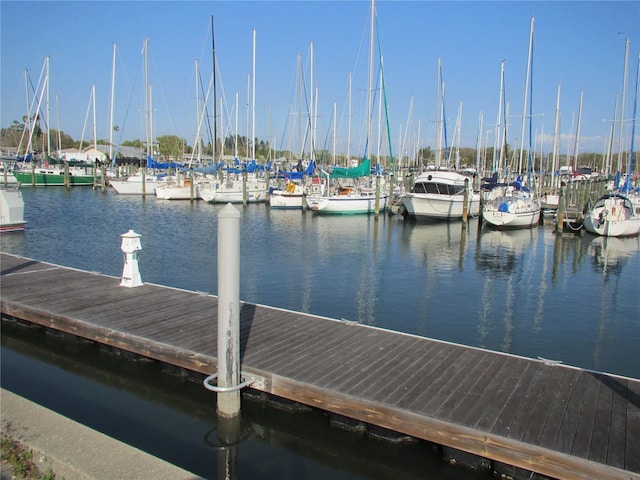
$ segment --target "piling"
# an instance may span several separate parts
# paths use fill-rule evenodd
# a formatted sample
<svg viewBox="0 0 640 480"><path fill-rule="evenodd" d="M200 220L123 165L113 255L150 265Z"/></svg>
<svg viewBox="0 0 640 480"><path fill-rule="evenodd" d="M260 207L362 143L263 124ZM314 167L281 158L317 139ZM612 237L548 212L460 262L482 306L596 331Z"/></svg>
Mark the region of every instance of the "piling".
<svg viewBox="0 0 640 480"><path fill-rule="evenodd" d="M246 169L243 169L242 176L242 203L243 207L247 207L247 173Z"/></svg>
<svg viewBox="0 0 640 480"><path fill-rule="evenodd" d="M239 335L240 303L239 299L240 255L240 212L229 203L218 213L218 330L217 347L218 387L224 388L238 386L240 378L239 357L240 350ZM220 391L217 395L217 412L219 416L230 418L240 414L240 390L236 389L232 391Z"/></svg>
<svg viewBox="0 0 640 480"><path fill-rule="evenodd" d="M68 161L65 161L64 164L64 185L66 189L70 188L70 180L69 169L69 165Z"/></svg>
<svg viewBox="0 0 640 480"><path fill-rule="evenodd" d="M469 190L469 179L465 177L464 186L464 194L463 205L462 220L463 224L467 224L468 214Z"/></svg>
<svg viewBox="0 0 640 480"><path fill-rule="evenodd" d="M375 183L376 187L375 201L374 210L374 214L376 219L378 218L380 206L380 176L379 173L376 177ZM389 198L388 201L390 200Z"/></svg>
<svg viewBox="0 0 640 480"><path fill-rule="evenodd" d="M565 199L566 187L563 183L559 191L559 196L558 207L556 217L556 223L555 227L556 233L562 233L564 228Z"/></svg>

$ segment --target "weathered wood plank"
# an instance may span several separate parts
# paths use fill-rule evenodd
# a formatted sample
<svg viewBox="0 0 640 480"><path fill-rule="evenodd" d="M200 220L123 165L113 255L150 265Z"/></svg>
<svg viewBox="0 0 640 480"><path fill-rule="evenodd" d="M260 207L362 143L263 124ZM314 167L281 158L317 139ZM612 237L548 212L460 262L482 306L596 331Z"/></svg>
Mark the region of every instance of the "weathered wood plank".
<svg viewBox="0 0 640 480"><path fill-rule="evenodd" d="M640 472L640 382L634 382L628 381L629 394L627 408L626 436L625 459L625 469L632 472Z"/></svg>

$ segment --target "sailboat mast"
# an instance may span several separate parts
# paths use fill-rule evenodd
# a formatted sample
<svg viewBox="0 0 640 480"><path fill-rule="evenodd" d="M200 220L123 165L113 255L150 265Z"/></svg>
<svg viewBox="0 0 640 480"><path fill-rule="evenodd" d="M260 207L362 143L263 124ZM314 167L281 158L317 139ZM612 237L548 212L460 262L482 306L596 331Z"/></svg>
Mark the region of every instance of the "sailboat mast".
<svg viewBox="0 0 640 480"><path fill-rule="evenodd" d="M524 141L525 129L527 118L527 111L528 97L531 78L530 79L531 73L532 54L533 46L534 17L531 18L529 46L525 89L522 123L520 155L519 156L518 174L522 174L522 167L524 148ZM530 146L528 150L532 150ZM530 123L531 119L529 119Z"/></svg>
<svg viewBox="0 0 640 480"><path fill-rule="evenodd" d="M579 141L581 125L582 110L583 102L583 93L581 90L577 125L576 132L574 147L573 158L574 156L573 163L573 169L574 173L577 172L578 162L577 163L578 151Z"/></svg>
<svg viewBox="0 0 640 480"><path fill-rule="evenodd" d="M620 127L619 132L619 139L618 162L617 171L621 173L623 165L622 160L623 140L624 110L626 98L627 83L628 61L628 54L629 50L630 40L627 38L625 42L624 72L623 75L622 99L621 106Z"/></svg>
<svg viewBox="0 0 640 480"><path fill-rule="evenodd" d="M214 128L212 144L213 160L214 164L217 163L217 101L216 78L216 59L215 44L214 23L214 19L212 14L211 17L211 23L212 45L212 62L213 68L212 72L213 95L213 116Z"/></svg>
<svg viewBox="0 0 640 480"><path fill-rule="evenodd" d="M56 111L57 123L58 151L57 158L62 158L61 134L60 126L59 111L59 101L57 93L55 97L56 101Z"/></svg>
<svg viewBox="0 0 640 480"><path fill-rule="evenodd" d="M552 188L555 189L559 187L559 185L556 185L556 181L554 176L558 162L558 155L560 124L560 99L561 85L559 82L557 92L556 113L555 117L554 140L553 146L552 167Z"/></svg>
<svg viewBox="0 0 640 480"><path fill-rule="evenodd" d="M637 120L638 87L640 82L640 52L638 58L635 91L634 107L632 124L631 143L629 161L628 173L627 180L625 183L626 189L627 194L632 183L633 174L633 163L634 149L635 131Z"/></svg>
<svg viewBox="0 0 640 480"><path fill-rule="evenodd" d="M442 127L441 123L442 119L441 120L442 106L441 107L442 99L442 89L441 66L441 60L438 56L437 69L437 84L436 121L436 167L439 167L441 164L442 147L441 136L442 136L441 131Z"/></svg>
<svg viewBox="0 0 640 480"><path fill-rule="evenodd" d="M110 107L109 130L109 160L113 163L113 136L114 126L113 121L114 113L115 91L115 75L116 45L115 41L113 44L112 65L111 85L110 98Z"/></svg>
<svg viewBox="0 0 640 480"><path fill-rule="evenodd" d="M256 85L256 31L257 30L253 29L253 45L252 68L253 72L252 79L252 159L256 160L255 145L255 109L256 103L255 99Z"/></svg>
<svg viewBox="0 0 640 480"><path fill-rule="evenodd" d="M310 100L308 110L309 108L309 132L311 140L311 148L310 157L312 161L315 160L315 139L314 135L315 129L315 118L314 89L314 45L313 40L310 44Z"/></svg>
<svg viewBox="0 0 640 480"><path fill-rule="evenodd" d="M47 77L46 88L46 115L47 137L47 158L51 157L51 149L50 126L50 90L49 73L49 69L50 57L51 56L47 55L46 60L46 72Z"/></svg>
<svg viewBox="0 0 640 480"><path fill-rule="evenodd" d="M349 111L348 114L348 129L347 150L347 157L345 166L347 167L349 166L350 158L351 134L352 109L352 73L350 70L349 74L348 95L349 99L348 106Z"/></svg>
<svg viewBox="0 0 640 480"><path fill-rule="evenodd" d="M375 4L375 0L371 0L370 37L369 64L369 81L368 94L367 117L367 141L366 143L367 147L365 153L365 158L369 157L369 143L372 137L372 119L373 97L373 66L374 44L374 34Z"/></svg>
<svg viewBox="0 0 640 480"><path fill-rule="evenodd" d="M93 129L93 145L95 150L97 151L97 133L96 114L95 103L96 105L95 92L95 84L93 84L92 87L92 98L93 126L92 131Z"/></svg>
<svg viewBox="0 0 640 480"><path fill-rule="evenodd" d="M151 106L149 78L148 59L148 45L149 39L145 37L144 44L144 52L145 74L145 103L146 125L146 149L147 157L151 157Z"/></svg>

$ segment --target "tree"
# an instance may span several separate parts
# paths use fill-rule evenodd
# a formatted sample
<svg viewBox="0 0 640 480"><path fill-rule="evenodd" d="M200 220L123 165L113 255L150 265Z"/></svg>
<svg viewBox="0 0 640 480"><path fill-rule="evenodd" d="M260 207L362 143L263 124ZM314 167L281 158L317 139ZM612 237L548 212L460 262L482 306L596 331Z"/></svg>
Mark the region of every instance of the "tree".
<svg viewBox="0 0 640 480"><path fill-rule="evenodd" d="M181 159L183 151L183 147L187 141L175 135L164 135L157 137L158 147L159 153L161 157L170 159L177 160Z"/></svg>

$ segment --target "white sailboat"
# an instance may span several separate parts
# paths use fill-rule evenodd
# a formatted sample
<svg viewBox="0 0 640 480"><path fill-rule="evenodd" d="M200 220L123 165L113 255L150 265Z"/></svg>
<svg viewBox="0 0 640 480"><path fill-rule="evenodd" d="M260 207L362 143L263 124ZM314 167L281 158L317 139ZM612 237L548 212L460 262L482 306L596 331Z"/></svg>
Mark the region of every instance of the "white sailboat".
<svg viewBox="0 0 640 480"><path fill-rule="evenodd" d="M388 188L384 185L381 175L371 176L371 169L367 151L365 151L363 161L356 167L348 168L336 167L330 172L322 171L322 178L325 183L323 193L319 195L314 193L308 195L306 199L307 207L314 212L332 214L363 214L378 213L387 209L389 201ZM372 140L373 82L373 63L375 16L375 0L371 1L370 34L369 81L367 117L367 138Z"/></svg>
<svg viewBox="0 0 640 480"><path fill-rule="evenodd" d="M148 44L149 40L145 38L143 51L145 64L145 100L146 126L146 162L139 172L124 179L110 179L109 184L118 194L133 195L154 195L157 187L166 183L167 179L166 175L147 174L147 169L153 165L153 152L152 147L153 143L152 128L152 124L151 87L149 83L148 54Z"/></svg>
<svg viewBox="0 0 640 480"><path fill-rule="evenodd" d="M517 180L508 184L494 184L482 213L482 218L489 226L499 229L531 228L538 225L541 211L540 202L536 195L529 187L525 185L520 175ZM524 138L524 132L527 115L527 100L532 78L532 57L534 22L533 16L531 22L528 62L523 113L522 135ZM529 161L528 170L531 171L532 167L531 121L529 121ZM522 164L524 147L522 143L520 151L520 159L518 172L522 172ZM504 140L506 145L506 120ZM529 115L531 115L531 110L529 105Z"/></svg>
<svg viewBox="0 0 640 480"><path fill-rule="evenodd" d="M615 237L636 236L640 234L640 189L636 189L632 184L632 179L634 148L638 93L638 86L640 82L640 54L638 60L634 109L628 170L623 187L616 191L607 193L599 198L592 209L585 215L584 222L585 229L594 234L609 237Z"/></svg>

